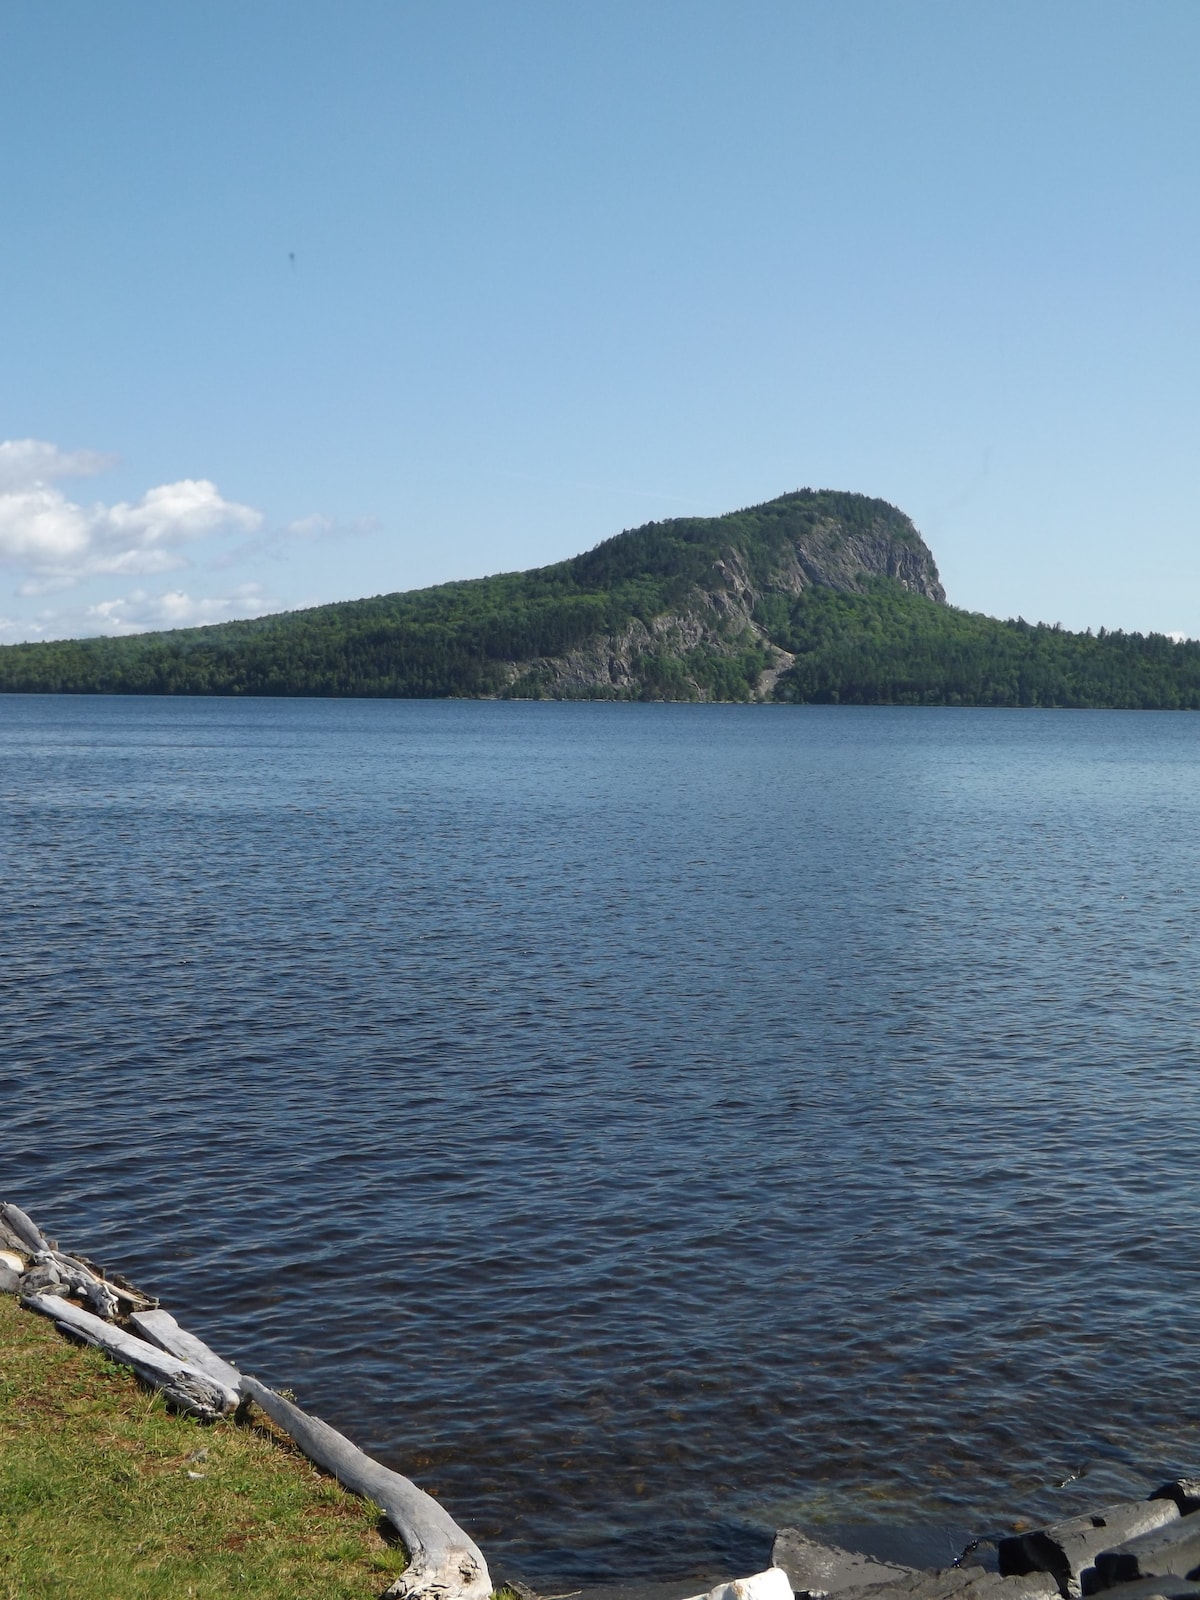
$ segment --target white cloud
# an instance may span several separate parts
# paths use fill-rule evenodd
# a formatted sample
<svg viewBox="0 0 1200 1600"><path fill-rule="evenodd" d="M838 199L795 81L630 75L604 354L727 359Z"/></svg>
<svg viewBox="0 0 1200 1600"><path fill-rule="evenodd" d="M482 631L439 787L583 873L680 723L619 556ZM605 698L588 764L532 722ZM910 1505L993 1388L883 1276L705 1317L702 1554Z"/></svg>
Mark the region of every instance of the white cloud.
<svg viewBox="0 0 1200 1600"><path fill-rule="evenodd" d="M135 503L80 505L53 486L52 479L92 474L111 464L110 459L90 451L65 453L45 441L19 440L0 443L0 561L26 573L20 591L29 596L71 586L87 578L107 574L139 576L173 571L190 564L179 546L216 532L258 533L264 522L261 511L226 499L208 479L187 479L150 489Z"/></svg>
<svg viewBox="0 0 1200 1600"><path fill-rule="evenodd" d="M64 452L52 443L31 439L0 441L0 492L38 487L59 478L92 476L116 464L116 457L89 450Z"/></svg>
<svg viewBox="0 0 1200 1600"><path fill-rule="evenodd" d="M283 609L283 603L254 582L234 586L224 595L216 597L195 597L177 589L159 595L137 588L124 595L73 608L44 610L28 621L0 618L0 643L98 636L121 636L142 632L191 627L255 616Z"/></svg>
<svg viewBox="0 0 1200 1600"><path fill-rule="evenodd" d="M286 524L281 531L286 537L309 540L327 538L345 532L345 527L334 519L320 514L313 514Z"/></svg>

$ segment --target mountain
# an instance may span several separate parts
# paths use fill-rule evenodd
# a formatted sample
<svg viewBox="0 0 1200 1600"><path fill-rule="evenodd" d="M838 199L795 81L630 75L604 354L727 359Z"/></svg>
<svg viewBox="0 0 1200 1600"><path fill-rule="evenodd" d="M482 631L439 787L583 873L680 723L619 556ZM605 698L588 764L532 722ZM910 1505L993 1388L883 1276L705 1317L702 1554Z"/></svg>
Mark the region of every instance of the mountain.
<svg viewBox="0 0 1200 1600"><path fill-rule="evenodd" d="M1200 643L1176 644L1161 635L1069 633L1056 626L999 621L948 606L932 555L909 519L889 503L857 494L804 489L726 516L657 521L612 537L582 555L547 567L209 627L123 637L0 647L0 692L829 701L864 703L1200 707Z"/></svg>

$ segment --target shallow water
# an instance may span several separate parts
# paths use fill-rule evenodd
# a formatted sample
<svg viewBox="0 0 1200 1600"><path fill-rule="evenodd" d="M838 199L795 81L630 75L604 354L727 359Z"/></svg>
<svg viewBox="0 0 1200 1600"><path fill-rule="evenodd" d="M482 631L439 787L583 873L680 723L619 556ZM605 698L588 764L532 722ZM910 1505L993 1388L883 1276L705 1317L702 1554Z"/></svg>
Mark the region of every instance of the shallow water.
<svg viewBox="0 0 1200 1600"><path fill-rule="evenodd" d="M557 1584L757 1565L776 1523L904 1522L988 1531L1005 1518L1098 1503L1200 1460L1198 1101L1199 719L1184 714L587 705L0 697L5 1137L0 1189L60 1237L154 1288L184 1323L443 1498L504 1575Z"/></svg>

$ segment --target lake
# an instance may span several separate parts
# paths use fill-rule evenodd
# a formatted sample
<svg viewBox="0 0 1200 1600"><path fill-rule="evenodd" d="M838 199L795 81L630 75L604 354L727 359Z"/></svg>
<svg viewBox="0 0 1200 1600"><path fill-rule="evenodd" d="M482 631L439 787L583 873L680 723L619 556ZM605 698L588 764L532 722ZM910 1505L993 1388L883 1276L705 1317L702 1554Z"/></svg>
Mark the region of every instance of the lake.
<svg viewBox="0 0 1200 1600"><path fill-rule="evenodd" d="M181 1322L439 1496L481 1543L494 1574L546 1586L754 1569L776 1524L921 1526L959 1537L1120 1497L1200 1462L1200 1358L1191 1343L1200 1299L1200 718L1186 714L803 707L124 699L0 696L3 881L3 1197L23 1205L50 1232L159 1294Z"/></svg>

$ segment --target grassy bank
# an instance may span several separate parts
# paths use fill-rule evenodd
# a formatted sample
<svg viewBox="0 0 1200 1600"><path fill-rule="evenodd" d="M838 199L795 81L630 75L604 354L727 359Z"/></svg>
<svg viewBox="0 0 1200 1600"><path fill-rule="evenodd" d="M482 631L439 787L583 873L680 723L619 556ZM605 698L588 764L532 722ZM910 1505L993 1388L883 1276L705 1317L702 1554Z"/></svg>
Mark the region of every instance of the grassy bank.
<svg viewBox="0 0 1200 1600"><path fill-rule="evenodd" d="M268 1420L258 1415L248 1426L225 1421L207 1428L170 1412L126 1370L95 1352L71 1345L46 1319L23 1310L12 1296L0 1295L0 1600L52 1596L59 1600L201 1600L234 1594L264 1600L366 1600L379 1595L404 1566L403 1552L382 1540L375 1511L319 1473Z"/></svg>

